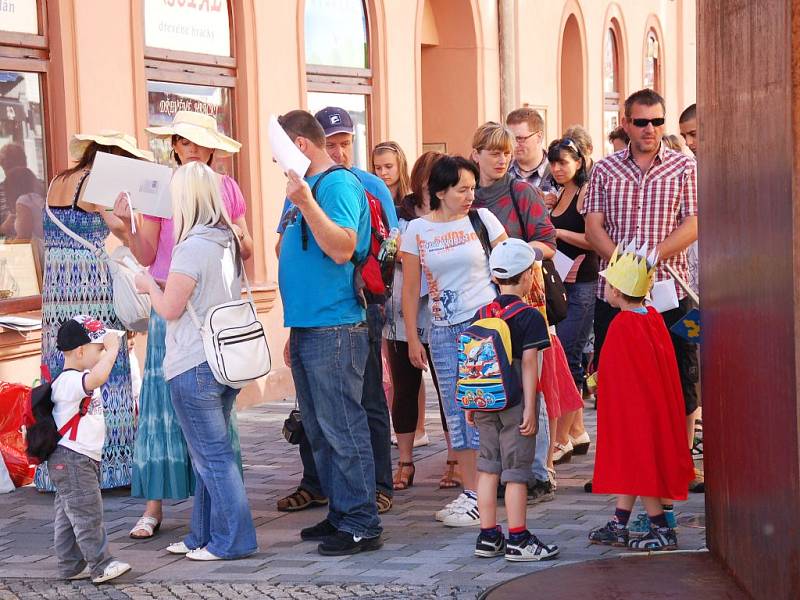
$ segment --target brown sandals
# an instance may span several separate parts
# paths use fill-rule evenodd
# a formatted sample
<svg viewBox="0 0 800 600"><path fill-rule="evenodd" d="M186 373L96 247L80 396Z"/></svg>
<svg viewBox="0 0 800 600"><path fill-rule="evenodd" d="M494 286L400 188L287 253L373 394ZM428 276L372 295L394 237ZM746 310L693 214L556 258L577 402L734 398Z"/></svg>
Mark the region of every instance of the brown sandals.
<svg viewBox="0 0 800 600"><path fill-rule="evenodd" d="M328 502L327 498L315 496L305 489L298 487L296 491L289 495L277 501L277 510L283 512L293 512L300 511L313 506L326 506Z"/></svg>
<svg viewBox="0 0 800 600"><path fill-rule="evenodd" d="M376 496L376 502L379 515L387 512L392 508L393 504L393 499L387 494L381 491L377 491Z"/></svg>
<svg viewBox="0 0 800 600"><path fill-rule="evenodd" d="M399 467L394 476L393 483L394 490L398 491L405 490L413 486L413 484L415 473L415 467L413 462L401 462L397 463Z"/></svg>
<svg viewBox="0 0 800 600"><path fill-rule="evenodd" d="M458 464L458 461L452 460L447 460L447 469L441 479L439 485L439 489L450 489L460 487L462 483L460 474L457 468Z"/></svg>

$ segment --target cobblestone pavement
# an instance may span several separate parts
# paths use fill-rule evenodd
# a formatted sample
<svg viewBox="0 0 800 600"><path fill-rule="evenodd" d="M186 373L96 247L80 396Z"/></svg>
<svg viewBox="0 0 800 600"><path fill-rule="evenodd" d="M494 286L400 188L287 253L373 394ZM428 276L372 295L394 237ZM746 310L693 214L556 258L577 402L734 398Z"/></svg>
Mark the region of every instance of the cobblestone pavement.
<svg viewBox="0 0 800 600"><path fill-rule="evenodd" d="M15 598L179 598L183 600L219 598L472 598L489 586L523 574L571 562L613 557L625 551L586 543L588 529L605 522L613 509L612 497L584 494L583 483L591 477L593 453L558 467L559 488L555 500L529 507L528 522L532 531L548 543L557 543L562 550L558 560L540 563L510 563L502 559L479 559L472 555L477 528L446 528L433 520L433 513L454 497L453 492L437 489L447 455L435 405L429 404L428 429L432 444L414 451L417 470L414 487L396 494L394 508L383 517L385 546L379 551L348 557L320 557L315 543L299 541L299 529L324 519L326 509L318 508L296 513L279 513L275 508L276 500L294 489L300 478L301 466L297 449L283 440L280 428L293 403L286 401L254 408L238 413L246 483L261 551L247 559L223 563L197 563L167 554L164 546L186 534L192 501L166 502L162 530L150 541L133 541L127 534L142 511L144 502L128 497L128 489L104 492L105 520L113 555L132 564L132 571L109 584L95 586L86 582L69 583L57 580L52 544L52 496L28 487L0 496L0 600ZM694 525L703 521L703 495L692 494L687 502L677 504L680 544L685 550L705 547L704 530ZM587 427L594 438L595 411L586 410Z"/></svg>

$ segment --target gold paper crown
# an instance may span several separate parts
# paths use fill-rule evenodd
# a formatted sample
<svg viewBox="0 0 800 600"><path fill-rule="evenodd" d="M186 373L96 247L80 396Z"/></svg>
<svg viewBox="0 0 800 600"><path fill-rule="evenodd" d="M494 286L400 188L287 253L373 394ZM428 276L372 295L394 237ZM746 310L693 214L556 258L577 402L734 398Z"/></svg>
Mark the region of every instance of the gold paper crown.
<svg viewBox="0 0 800 600"><path fill-rule="evenodd" d="M646 245L636 250L636 242L632 241L627 248L623 249L623 244L618 245L611 257L607 268L601 273L610 285L625 294L632 297L643 297L647 295L652 285L658 256L654 249L648 256Z"/></svg>

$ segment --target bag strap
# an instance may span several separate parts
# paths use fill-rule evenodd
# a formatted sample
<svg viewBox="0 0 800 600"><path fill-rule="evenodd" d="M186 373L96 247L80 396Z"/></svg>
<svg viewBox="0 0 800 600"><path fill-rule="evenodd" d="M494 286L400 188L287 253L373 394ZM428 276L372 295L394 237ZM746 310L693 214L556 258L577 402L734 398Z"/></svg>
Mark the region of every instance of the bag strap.
<svg viewBox="0 0 800 600"><path fill-rule="evenodd" d="M80 419L88 412L88 406L91 401L91 396L86 396L81 401L79 407L79 411L68 420L57 432L63 437L69 432L69 439L72 441L76 441Z"/></svg>
<svg viewBox="0 0 800 600"><path fill-rule="evenodd" d="M490 243L488 231L477 209L470 209L468 212L468 216L473 229L476 233L482 246L488 260L491 253L491 243Z"/></svg>
<svg viewBox="0 0 800 600"><path fill-rule="evenodd" d="M247 299L254 307L255 304L249 280L246 274L245 266L240 252L239 257L239 265L241 269L241 274L247 293ZM195 327L202 332L203 327L195 310L190 301L187 300L186 309ZM233 237L236 244L238 246L239 242L235 234Z"/></svg>
<svg viewBox="0 0 800 600"><path fill-rule="evenodd" d="M526 228L523 222L521 212L519 208L514 187L515 179L511 177L509 188L510 197L512 206L517 218L522 236L523 241L528 242L531 240L525 239L528 237Z"/></svg>
<svg viewBox="0 0 800 600"><path fill-rule="evenodd" d="M332 166L323 172L311 188L312 197L318 202L317 197L317 189L324 178L331 173L341 170L346 170L355 176L355 174L344 166L336 164ZM301 214L301 230L302 250L307 250L308 244L308 228L304 218L303 219Z"/></svg>
<svg viewBox="0 0 800 600"><path fill-rule="evenodd" d="M51 209L48 201L55 178L50 183L45 201L45 209L48 216L62 231L75 241L82 245L95 255L99 259L106 261L110 259L104 249L96 246L67 227L62 221L55 216Z"/></svg>
<svg viewBox="0 0 800 600"><path fill-rule="evenodd" d="M501 315L500 315L503 320L507 320L515 316L528 309L533 309L533 307L526 303L521 300L516 300L507 305L503 310Z"/></svg>

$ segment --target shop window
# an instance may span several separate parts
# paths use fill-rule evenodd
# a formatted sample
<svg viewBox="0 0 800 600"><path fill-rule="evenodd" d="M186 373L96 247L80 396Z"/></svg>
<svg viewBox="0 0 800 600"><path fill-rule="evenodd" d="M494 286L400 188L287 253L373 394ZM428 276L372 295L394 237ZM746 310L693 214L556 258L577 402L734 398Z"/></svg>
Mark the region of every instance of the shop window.
<svg viewBox="0 0 800 600"><path fill-rule="evenodd" d="M46 104L46 77L49 60L44 3L33 0L14 0L14 2L0 2L0 314L33 310L41 306L41 292L43 252L42 214L50 171L48 160L45 108Z"/></svg>
<svg viewBox="0 0 800 600"><path fill-rule="evenodd" d="M308 95L307 100L308 110L313 113L327 106L338 106L350 112L355 128L354 151L353 161L355 166L366 169L370 145L370 106L373 78L370 66L368 24L366 8L362 0L306 0L304 20L305 53Z"/></svg>
<svg viewBox="0 0 800 600"><path fill-rule="evenodd" d="M644 64L643 83L645 88L650 88L662 94L661 77L660 50L660 45L656 34L654 30L650 29L647 34Z"/></svg>
<svg viewBox="0 0 800 600"><path fill-rule="evenodd" d="M604 47L604 75L603 80L604 102L603 114L604 130L604 147L606 155L613 152L613 148L607 139L609 133L619 126L621 110L623 100L622 81L622 70L619 40L619 30L615 20L606 31Z"/></svg>
<svg viewBox="0 0 800 600"><path fill-rule="evenodd" d="M169 124L178 110L190 110L210 114L215 117L221 132L235 138L234 92L237 62L233 51L231 3L226 0L144 0L145 69L147 80L148 110L148 125L152 126ZM173 160L170 141L151 139L150 145L159 163L170 164ZM235 176L234 158L215 158L213 168L217 171Z"/></svg>

